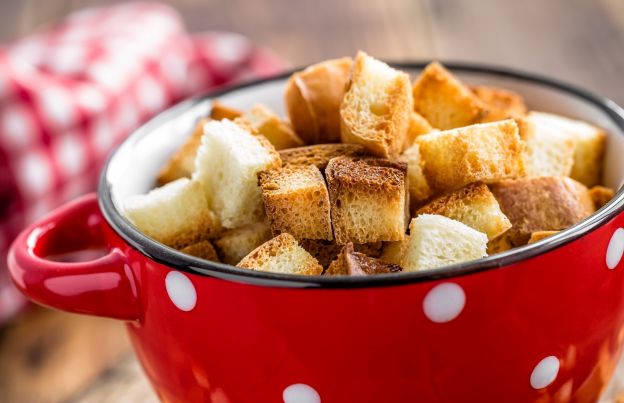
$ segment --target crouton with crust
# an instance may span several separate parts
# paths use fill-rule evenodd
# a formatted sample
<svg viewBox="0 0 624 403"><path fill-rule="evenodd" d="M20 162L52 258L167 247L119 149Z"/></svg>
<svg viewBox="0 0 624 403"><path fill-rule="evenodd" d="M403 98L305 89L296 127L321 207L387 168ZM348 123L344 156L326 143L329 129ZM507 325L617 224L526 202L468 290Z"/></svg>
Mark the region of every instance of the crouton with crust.
<svg viewBox="0 0 624 403"><path fill-rule="evenodd" d="M366 152L363 146L352 144L319 144L282 150L278 151L284 165L315 165L322 171L324 171L328 163L332 158L340 156L365 156Z"/></svg>
<svg viewBox="0 0 624 403"><path fill-rule="evenodd" d="M303 146L303 142L295 132L290 124L282 119L263 105L256 105L250 111L245 113L241 116L242 120L248 123L253 129L257 133L262 135L278 150Z"/></svg>
<svg viewBox="0 0 624 403"><path fill-rule="evenodd" d="M213 241L221 261L227 264L235 265L253 250L265 242L272 238L272 230L267 222L261 221L238 228L227 230L220 234L218 238Z"/></svg>
<svg viewBox="0 0 624 403"><path fill-rule="evenodd" d="M325 274L328 275L338 275L361 276L392 273L401 272L401 267L395 264L385 262L381 260L367 256L366 254L356 252L352 243L347 243L342 249L338 256L329 266Z"/></svg>

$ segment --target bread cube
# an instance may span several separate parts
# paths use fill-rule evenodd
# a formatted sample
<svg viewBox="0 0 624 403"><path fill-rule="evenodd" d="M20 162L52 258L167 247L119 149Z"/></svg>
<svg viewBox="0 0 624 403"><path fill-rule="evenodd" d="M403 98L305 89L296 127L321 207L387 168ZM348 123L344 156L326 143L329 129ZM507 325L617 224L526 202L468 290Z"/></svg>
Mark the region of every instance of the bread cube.
<svg viewBox="0 0 624 403"><path fill-rule="evenodd" d="M489 122L513 118L520 118L526 115L527 109L523 97L513 91L491 86L472 86L471 89L476 96L488 107L488 114L481 120Z"/></svg>
<svg viewBox="0 0 624 403"><path fill-rule="evenodd" d="M511 222L512 226L508 233L514 246L518 246L527 242L531 233L547 230L552 231L557 231L565 229L577 223L594 212L594 205L585 186L567 177L536 177L502 181L490 185L490 189L498 201L503 212Z"/></svg>
<svg viewBox="0 0 624 403"><path fill-rule="evenodd" d="M405 239L401 241L389 242L384 243L384 246L381 254L379 258L386 262L395 264L400 266L407 246L409 242L409 235L407 235Z"/></svg>
<svg viewBox="0 0 624 403"><path fill-rule="evenodd" d="M610 201L615 195L615 191L611 188L600 186L596 186L589 189L589 195L593 202L596 210L602 207Z"/></svg>
<svg viewBox="0 0 624 403"><path fill-rule="evenodd" d="M303 142L295 132L290 124L280 118L263 105L256 105L248 112L242 115L242 119L250 125L254 131L266 137L275 148L277 150L303 146Z"/></svg>
<svg viewBox="0 0 624 403"><path fill-rule="evenodd" d="M168 161L158 174L157 181L157 186L162 186L177 179L186 177L190 178L195 168L195 157L200 144L203 133L203 127L209 120L204 118L198 121L192 134L182 146Z"/></svg>
<svg viewBox="0 0 624 403"><path fill-rule="evenodd" d="M342 142L363 145L371 154L382 157L396 158L403 149L413 106L409 77L406 73L396 70L362 52L358 52L354 64L350 80L340 108Z"/></svg>
<svg viewBox="0 0 624 403"><path fill-rule="evenodd" d="M309 275L320 275L323 269L316 259L301 247L293 236L287 233L283 233L264 243L250 253L239 262L237 267L260 271L288 274Z"/></svg>
<svg viewBox="0 0 624 403"><path fill-rule="evenodd" d="M200 147L196 159L196 171L194 175L204 186L205 194L211 209L216 213L224 227L230 229L261 221L263 217L262 193L257 181L257 174L262 171L280 167L281 163L279 155L271 144L261 135L253 135L238 125L226 119L219 121L211 121L205 125Z"/></svg>
<svg viewBox="0 0 624 403"><path fill-rule="evenodd" d="M441 130L447 130L470 125L477 123L488 114L488 107L468 87L463 84L439 63L433 62L428 65L414 83L413 87L414 109L426 119L434 127Z"/></svg>
<svg viewBox="0 0 624 403"><path fill-rule="evenodd" d="M334 241L307 239L302 239L298 241L300 245L314 257L315 257L324 268L328 268L331 262L337 258L343 247ZM354 244L354 250L367 255L368 256L378 258L381 254L383 243L381 242L373 242L375 243L363 244Z"/></svg>
<svg viewBox="0 0 624 403"><path fill-rule="evenodd" d="M556 234L561 231L538 231L531 234L529 240L528 239L528 244L534 243L551 236Z"/></svg>
<svg viewBox="0 0 624 403"><path fill-rule="evenodd" d="M225 231L217 239L213 241L223 262L234 266L253 250L265 242L272 238L272 233L268 222L258 222L249 225Z"/></svg>
<svg viewBox="0 0 624 403"><path fill-rule="evenodd" d="M529 118L533 121L548 125L561 132L569 136L575 140L574 160L570 177L580 182L589 187L594 186L600 183L602 175L603 161L606 139L606 133L601 129L585 122L547 113L534 111L529 113Z"/></svg>
<svg viewBox="0 0 624 403"><path fill-rule="evenodd" d="M215 100L212 103L210 114L210 119L215 120L222 120L224 119L233 120L241 116L242 116L243 112L237 109L223 105L223 104Z"/></svg>
<svg viewBox="0 0 624 403"><path fill-rule="evenodd" d="M481 258L487 256L487 239L486 235L459 222L443 216L423 214L413 219L410 224L410 234L404 253L401 266L404 271L416 271L436 268Z"/></svg>
<svg viewBox="0 0 624 403"><path fill-rule="evenodd" d="M274 234L289 233L297 239L316 239L333 240L330 212L330 205L328 191L323 177L319 169L313 165L291 165L280 168L259 173L259 181L262 191L264 207Z"/></svg>
<svg viewBox="0 0 624 403"><path fill-rule="evenodd" d="M132 196L125 200L123 207L125 215L139 230L149 237L168 246L178 249L216 236L221 229L217 218L208 207L201 184L197 181L186 178L180 178L161 187L151 190L148 194Z"/></svg>
<svg viewBox="0 0 624 403"><path fill-rule="evenodd" d="M185 247L180 250L183 253L197 257L203 259L218 262L220 262L216 251L214 247L211 242L207 240L204 240Z"/></svg>
<svg viewBox="0 0 624 403"><path fill-rule="evenodd" d="M352 243L347 243L342 249L338 257L330 264L328 269L325 274L328 275L339 275L362 276L400 272L402 268L395 264L385 262L375 258L370 257L362 253L356 252Z"/></svg>
<svg viewBox="0 0 624 403"><path fill-rule="evenodd" d="M351 242L358 243L370 243L380 241L395 241L404 239L409 213L409 199L406 180L407 164L378 158L337 157L329 161L326 171L331 207L331 216L336 242L341 245Z"/></svg>
<svg viewBox="0 0 624 403"><path fill-rule="evenodd" d="M403 153L400 160L406 162L408 167L407 172L410 197L410 202L415 205L419 204L423 201L427 199L433 194L424 173L424 167L425 163L421 156L419 143L415 143Z"/></svg>
<svg viewBox="0 0 624 403"><path fill-rule="evenodd" d="M333 158L339 156L363 156L367 154L363 146L352 144L339 144L319 144L302 147L287 149L278 151L284 165L315 165L322 171L324 171L329 161Z"/></svg>
<svg viewBox="0 0 624 403"><path fill-rule="evenodd" d="M527 176L569 176L571 172L574 160L575 140L541 119L535 119L535 115L529 114L528 116L518 119L519 133L521 138L525 143L525 168Z"/></svg>
<svg viewBox="0 0 624 403"><path fill-rule="evenodd" d="M424 172L429 184L435 193L444 191L457 189L474 182L493 182L503 179L523 176L525 172L523 157L524 145L519 136L516 122L511 119L492 123L478 124L457 129L427 134L418 137L416 141L419 145L422 158L425 162Z"/></svg>
<svg viewBox="0 0 624 403"><path fill-rule="evenodd" d="M460 189L434 199L418 210L418 214L436 214L444 216L460 222L487 235L490 240L495 238L511 228L511 224L508 218L503 214L497 201L486 185L481 183L474 183Z"/></svg>
<svg viewBox="0 0 624 403"><path fill-rule="evenodd" d="M340 105L344 96L346 84L349 79L352 62L352 58L341 58L326 61L313 65L300 72L293 74L287 82L284 98L287 112L290 120L296 132L307 144L328 143L340 142Z"/></svg>
<svg viewBox="0 0 624 403"><path fill-rule="evenodd" d="M414 111L413 110L410 114L409 124L404 144L403 149L404 150L410 147L414 142L417 137L423 134L429 133L433 131L434 129L426 119L422 116Z"/></svg>
<svg viewBox="0 0 624 403"><path fill-rule="evenodd" d="M487 251L488 255L492 255L504 252L513 248L517 246L521 246L526 243L526 239L515 237L510 236L507 232L498 237L493 239L489 241L487 247ZM518 245L514 245L513 242L514 240L518 242L519 241Z"/></svg>

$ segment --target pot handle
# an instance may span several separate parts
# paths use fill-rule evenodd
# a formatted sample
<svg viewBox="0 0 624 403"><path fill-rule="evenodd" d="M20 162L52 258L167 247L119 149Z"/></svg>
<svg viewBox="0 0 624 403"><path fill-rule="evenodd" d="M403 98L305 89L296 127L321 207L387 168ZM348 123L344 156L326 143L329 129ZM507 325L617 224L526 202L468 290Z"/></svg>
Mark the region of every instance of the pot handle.
<svg viewBox="0 0 624 403"><path fill-rule="evenodd" d="M8 260L9 271L13 281L23 294L35 302L47 306L71 312L87 314L125 320L138 320L141 316L141 310L135 278L122 250L108 244L105 230L106 222L100 211L96 194L92 193L70 202L51 213L22 232L14 241L9 251ZM86 255L96 250L104 251L98 257L88 261L71 262L59 260L62 255L75 257L79 254Z"/></svg>

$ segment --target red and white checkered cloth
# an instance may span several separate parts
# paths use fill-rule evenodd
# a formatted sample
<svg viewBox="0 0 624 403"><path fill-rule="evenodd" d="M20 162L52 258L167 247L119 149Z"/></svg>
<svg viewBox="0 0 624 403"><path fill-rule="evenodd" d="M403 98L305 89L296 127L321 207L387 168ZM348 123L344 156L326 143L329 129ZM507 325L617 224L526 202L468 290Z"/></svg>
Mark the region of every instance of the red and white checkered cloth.
<svg viewBox="0 0 624 403"><path fill-rule="evenodd" d="M240 35L226 32L209 32L190 36L178 14L169 7L155 3L132 3L106 8L87 9L71 15L59 24L8 46L0 47L0 323L20 306L21 298L10 283L6 274L6 252L11 241L23 227L46 212L68 200L95 188L100 167L111 149L142 122L181 99L214 87L254 77L270 75L281 70L282 64L271 52L257 47Z"/></svg>

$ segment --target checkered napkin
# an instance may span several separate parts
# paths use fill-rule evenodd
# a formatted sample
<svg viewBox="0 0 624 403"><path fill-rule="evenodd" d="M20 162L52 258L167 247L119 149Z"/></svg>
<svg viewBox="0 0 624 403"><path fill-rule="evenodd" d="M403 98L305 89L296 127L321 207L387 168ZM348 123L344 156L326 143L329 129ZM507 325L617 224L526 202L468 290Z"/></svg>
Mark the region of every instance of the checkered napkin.
<svg viewBox="0 0 624 403"><path fill-rule="evenodd" d="M133 3L113 7L89 9L75 13L57 25L8 46L0 46L0 323L20 305L21 298L11 286L6 274L6 252L11 241L24 226L51 209L79 195L95 189L98 174L104 159L114 146L141 123L182 98L222 85L254 77L270 75L281 69L282 64L273 54L252 44L240 35L224 32L209 32L189 36L177 12L168 7L155 3Z"/></svg>

